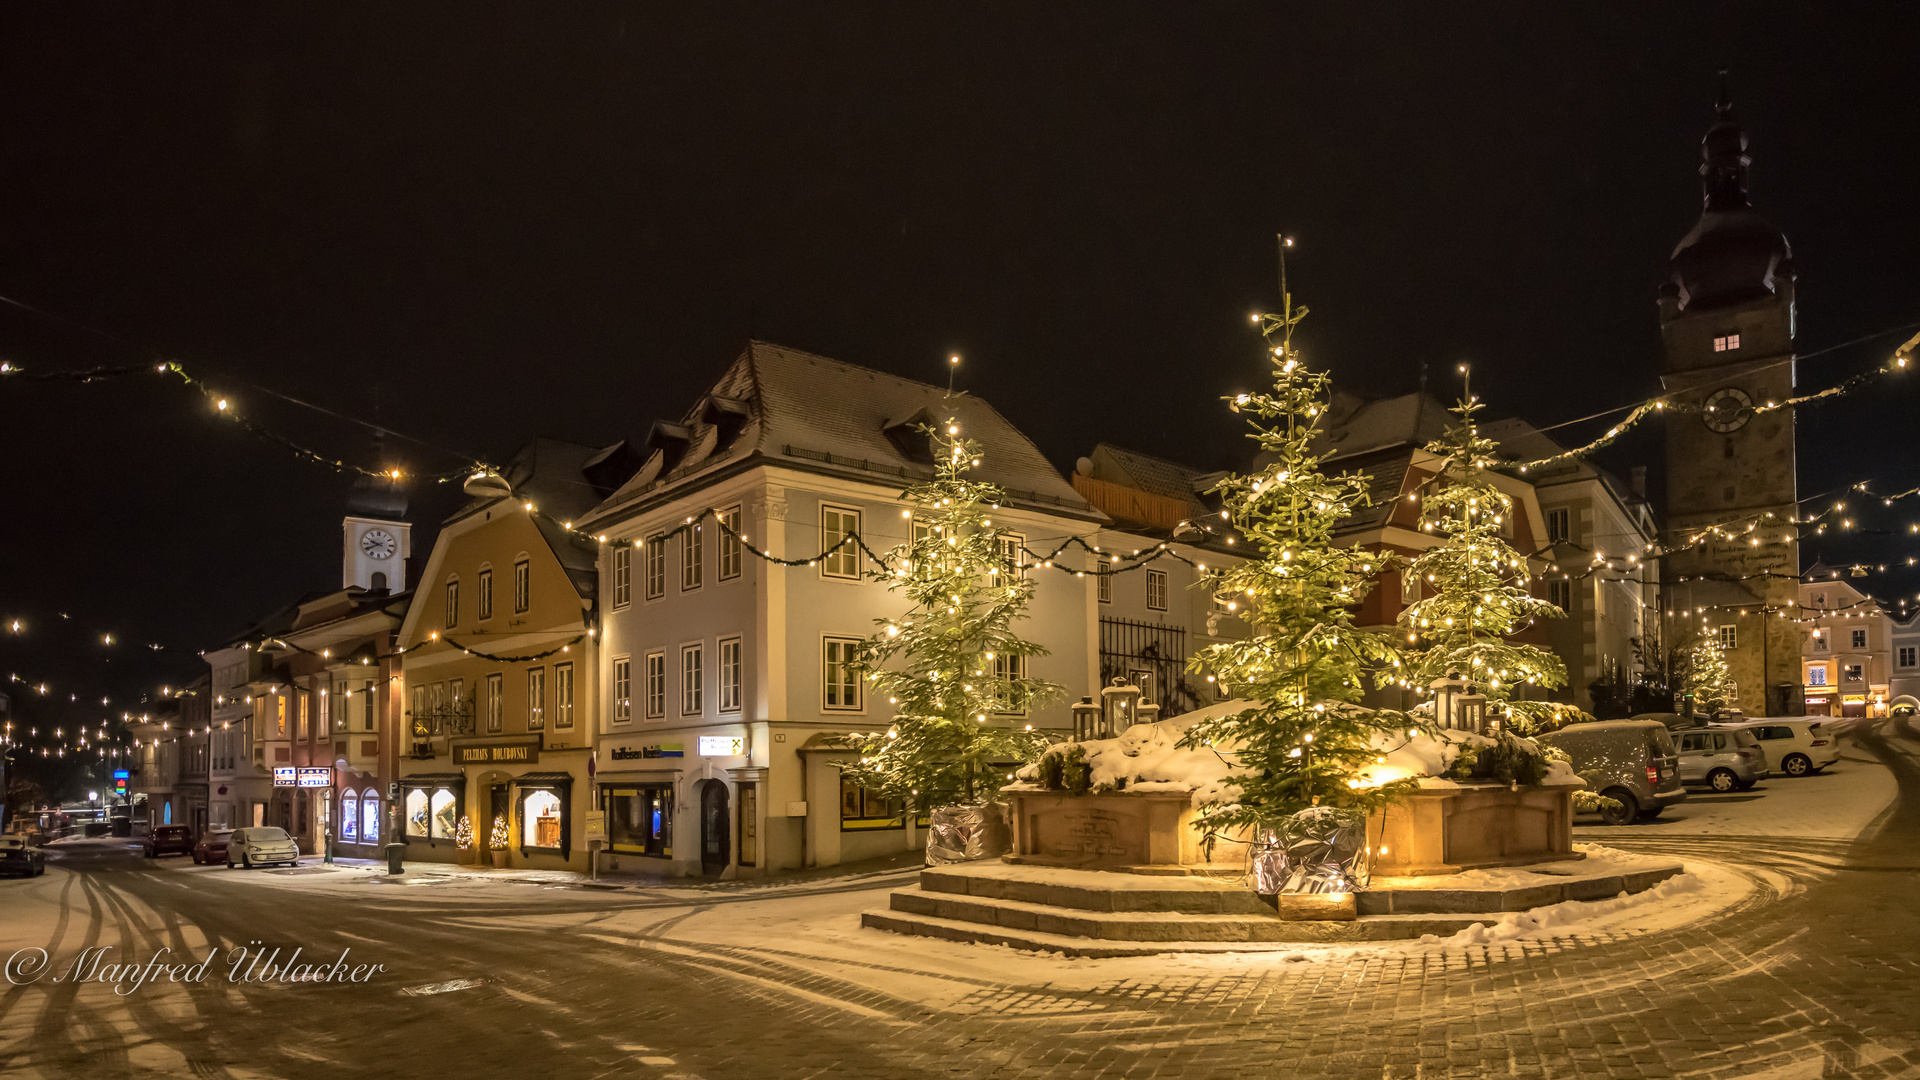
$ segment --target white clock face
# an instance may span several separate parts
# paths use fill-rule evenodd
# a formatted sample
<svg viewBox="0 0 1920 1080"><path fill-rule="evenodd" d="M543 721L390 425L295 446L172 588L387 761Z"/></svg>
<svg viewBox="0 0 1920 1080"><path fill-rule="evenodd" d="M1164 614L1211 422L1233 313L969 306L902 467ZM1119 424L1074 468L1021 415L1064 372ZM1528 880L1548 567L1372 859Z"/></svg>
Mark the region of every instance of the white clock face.
<svg viewBox="0 0 1920 1080"><path fill-rule="evenodd" d="M360 542L363 552L370 558L381 560L391 557L397 549L396 539L389 533L379 529L372 529L363 533Z"/></svg>
<svg viewBox="0 0 1920 1080"><path fill-rule="evenodd" d="M1747 394L1736 388L1728 387L1715 392L1707 398L1703 404L1702 420L1711 430L1721 433L1730 433L1744 426L1754 415L1752 401Z"/></svg>

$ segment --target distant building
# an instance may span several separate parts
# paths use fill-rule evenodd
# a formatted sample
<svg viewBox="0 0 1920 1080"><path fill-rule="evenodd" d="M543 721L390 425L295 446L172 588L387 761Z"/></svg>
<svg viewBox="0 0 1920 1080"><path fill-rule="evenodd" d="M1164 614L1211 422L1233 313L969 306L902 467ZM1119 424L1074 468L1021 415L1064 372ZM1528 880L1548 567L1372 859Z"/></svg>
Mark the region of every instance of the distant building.
<svg viewBox="0 0 1920 1080"><path fill-rule="evenodd" d="M1894 703L1896 671L1905 671L1903 682L1917 675L1911 654L1905 669L1897 668L1896 631L1905 631L1874 598L1852 585L1844 570L1815 563L1799 586L1799 618L1790 624L1802 637L1798 660L1803 670L1801 688L1806 716L1889 716ZM1902 704L1909 708L1918 703L1909 689Z"/></svg>

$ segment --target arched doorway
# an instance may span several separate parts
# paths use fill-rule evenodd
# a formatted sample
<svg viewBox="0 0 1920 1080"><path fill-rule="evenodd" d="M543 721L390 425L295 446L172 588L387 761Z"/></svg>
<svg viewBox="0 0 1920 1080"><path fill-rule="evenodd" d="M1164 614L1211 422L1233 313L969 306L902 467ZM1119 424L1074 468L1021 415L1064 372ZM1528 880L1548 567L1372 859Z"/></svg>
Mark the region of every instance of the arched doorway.
<svg viewBox="0 0 1920 1080"><path fill-rule="evenodd" d="M1920 711L1920 701L1913 697L1904 695L1893 700L1890 709L1891 714L1895 716L1912 716Z"/></svg>
<svg viewBox="0 0 1920 1080"><path fill-rule="evenodd" d="M702 874L715 877L726 869L730 861L729 799L726 784L717 780L708 780L703 784L700 797L701 861Z"/></svg>

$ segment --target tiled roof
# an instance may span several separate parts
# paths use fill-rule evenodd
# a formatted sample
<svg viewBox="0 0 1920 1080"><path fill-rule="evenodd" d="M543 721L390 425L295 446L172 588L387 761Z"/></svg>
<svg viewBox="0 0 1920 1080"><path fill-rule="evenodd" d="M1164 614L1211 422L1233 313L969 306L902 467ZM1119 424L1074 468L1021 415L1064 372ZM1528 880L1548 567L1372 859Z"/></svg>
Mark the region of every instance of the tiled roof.
<svg viewBox="0 0 1920 1080"><path fill-rule="evenodd" d="M886 429L923 412L938 419L955 416L965 435L980 443L984 462L974 475L1007 489L1011 501L1096 519L1100 517L1023 434L980 397L958 394L949 402L944 388L765 342L752 341L720 377L709 395L688 410L682 422L690 437L671 459L665 450L656 450L642 469L589 515L588 520L607 519L634 505L691 484L720 469L756 459L850 474L901 487L932 474L923 454L915 461L907 438L897 445ZM728 412L705 407L714 398L746 402L748 412L736 431L729 429Z"/></svg>
<svg viewBox="0 0 1920 1080"><path fill-rule="evenodd" d="M1129 485L1145 491L1198 503L1200 491L1209 486L1218 473L1206 471L1136 451L1121 448L1108 443L1101 443L1095 449L1093 456L1096 466L1108 466L1122 471ZM1116 477L1099 477L1114 482L1122 482Z"/></svg>
<svg viewBox="0 0 1920 1080"><path fill-rule="evenodd" d="M1445 405L1427 395L1414 393L1362 404L1342 422L1328 429L1315 443L1316 452L1332 455L1332 461L1344 463L1345 458L1391 447L1422 447L1443 435L1450 417Z"/></svg>

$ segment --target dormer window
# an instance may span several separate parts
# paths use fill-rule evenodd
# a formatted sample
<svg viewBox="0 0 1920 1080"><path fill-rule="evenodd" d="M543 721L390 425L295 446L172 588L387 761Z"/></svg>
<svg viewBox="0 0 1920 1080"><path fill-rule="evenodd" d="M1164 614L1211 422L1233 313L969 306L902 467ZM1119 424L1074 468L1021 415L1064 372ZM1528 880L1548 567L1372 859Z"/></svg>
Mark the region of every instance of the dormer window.
<svg viewBox="0 0 1920 1080"><path fill-rule="evenodd" d="M1739 334L1734 333L1722 336L1716 336L1713 340L1713 348L1716 353L1736 351L1740 348L1741 339Z"/></svg>

